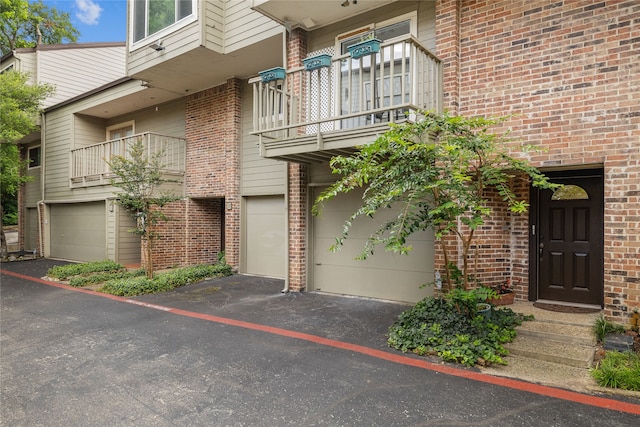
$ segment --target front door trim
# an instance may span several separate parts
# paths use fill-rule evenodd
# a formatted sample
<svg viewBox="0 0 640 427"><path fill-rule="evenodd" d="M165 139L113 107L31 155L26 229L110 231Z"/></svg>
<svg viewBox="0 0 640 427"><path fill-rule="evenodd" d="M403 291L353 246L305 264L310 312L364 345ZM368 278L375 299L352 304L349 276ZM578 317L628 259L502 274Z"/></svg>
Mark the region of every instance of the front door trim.
<svg viewBox="0 0 640 427"><path fill-rule="evenodd" d="M546 172L544 173L555 182L561 182L575 178L583 179L596 178L600 180L601 191L598 195L598 208L600 212L596 212L598 220L595 225L597 229L596 233L599 240L594 243L597 255L597 262L600 263L598 277L599 286L598 291L598 305L602 308L604 300L604 254L603 250L604 236L604 170L600 169L569 170ZM541 195L543 190L531 187L530 192L529 229L529 286L528 297L530 301L539 301L541 276L540 269L539 254L541 223ZM577 302L564 301L558 303L566 305L584 305Z"/></svg>

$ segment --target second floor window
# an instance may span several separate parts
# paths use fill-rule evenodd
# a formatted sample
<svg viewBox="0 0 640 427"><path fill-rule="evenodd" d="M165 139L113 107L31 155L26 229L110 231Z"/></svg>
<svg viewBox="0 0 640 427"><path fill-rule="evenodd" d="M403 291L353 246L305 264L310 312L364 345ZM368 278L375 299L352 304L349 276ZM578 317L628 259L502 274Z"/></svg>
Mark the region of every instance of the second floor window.
<svg viewBox="0 0 640 427"><path fill-rule="evenodd" d="M35 146L37 147L32 147L28 149L29 168L35 168L40 166L41 164L41 147L39 146Z"/></svg>
<svg viewBox="0 0 640 427"><path fill-rule="evenodd" d="M134 43L153 35L194 14L195 8L195 0L134 0L133 7L133 39Z"/></svg>

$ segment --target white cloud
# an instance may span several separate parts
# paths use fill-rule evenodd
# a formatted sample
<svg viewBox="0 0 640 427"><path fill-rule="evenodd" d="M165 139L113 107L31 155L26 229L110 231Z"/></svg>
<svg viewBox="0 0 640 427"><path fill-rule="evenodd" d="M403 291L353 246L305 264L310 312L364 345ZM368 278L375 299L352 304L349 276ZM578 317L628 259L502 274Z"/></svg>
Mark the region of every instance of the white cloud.
<svg viewBox="0 0 640 427"><path fill-rule="evenodd" d="M86 24L91 25L97 25L101 14L103 10L99 5L91 0L76 0L76 7L78 8L78 12L76 12L76 15L80 21Z"/></svg>

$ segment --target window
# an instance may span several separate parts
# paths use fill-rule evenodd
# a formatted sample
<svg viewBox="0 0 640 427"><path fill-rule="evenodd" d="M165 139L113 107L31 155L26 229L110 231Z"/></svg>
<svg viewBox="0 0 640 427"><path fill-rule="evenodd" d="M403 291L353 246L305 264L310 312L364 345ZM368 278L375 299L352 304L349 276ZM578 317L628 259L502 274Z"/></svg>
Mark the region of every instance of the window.
<svg viewBox="0 0 640 427"><path fill-rule="evenodd" d="M552 196L552 200L589 200L589 196L587 192L582 187L575 185L565 185L554 192Z"/></svg>
<svg viewBox="0 0 640 427"><path fill-rule="evenodd" d="M132 136L134 131L132 123L123 124L112 126L107 129L107 140L113 140L122 138Z"/></svg>
<svg viewBox="0 0 640 427"><path fill-rule="evenodd" d="M156 34L189 17L194 17L197 5L197 0L134 0L132 17L133 39L134 43Z"/></svg>
<svg viewBox="0 0 640 427"><path fill-rule="evenodd" d="M40 167L41 163L41 149L40 145L35 147L31 147L28 149L29 169L33 168Z"/></svg>

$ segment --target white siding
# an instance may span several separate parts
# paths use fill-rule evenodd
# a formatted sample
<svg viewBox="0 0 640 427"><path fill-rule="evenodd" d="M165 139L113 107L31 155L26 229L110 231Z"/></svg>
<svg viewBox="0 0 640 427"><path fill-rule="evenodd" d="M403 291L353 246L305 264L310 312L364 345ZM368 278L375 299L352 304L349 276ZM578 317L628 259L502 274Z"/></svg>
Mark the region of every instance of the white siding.
<svg viewBox="0 0 640 427"><path fill-rule="evenodd" d="M224 28L225 23L224 18L225 13L223 0L219 0L217 1L206 1L200 3L203 13L205 25L204 29L205 33L205 45L210 49L216 52L222 53L224 50Z"/></svg>
<svg viewBox="0 0 640 427"><path fill-rule="evenodd" d="M89 200L102 199L112 195L113 189L108 186L100 186L70 189L70 153L72 149L106 140L106 126L135 118L135 113L109 121L105 121L74 113L105 102L143 89L137 81L131 81L77 102L51 111L46 115L45 156L46 167L45 171L46 189L45 200ZM174 107L165 109L171 112L164 118L165 108L162 104L155 113L155 108L139 111L141 117L140 124L136 123L136 132L152 131L180 137L184 137L184 109L179 101Z"/></svg>
<svg viewBox="0 0 640 427"><path fill-rule="evenodd" d="M185 97L169 103L126 114L109 120L104 125L110 126L130 121L135 121L135 127L134 132L137 134L147 132L152 132L164 135L185 138ZM102 140L106 139L105 129L102 129Z"/></svg>
<svg viewBox="0 0 640 427"><path fill-rule="evenodd" d="M252 195L284 194L285 190L286 170L286 162L263 158L259 155L258 137L249 133L253 130L252 105L252 88L247 82L243 87L242 110L242 127L243 131L241 155L241 194L245 196Z"/></svg>
<svg viewBox="0 0 640 427"><path fill-rule="evenodd" d="M258 12L254 11L250 8L252 1L248 0L239 1L237 0L226 0L225 33L225 53L229 53L251 45L265 39L282 33L282 28L279 24ZM301 7L294 4L293 7Z"/></svg>
<svg viewBox="0 0 640 427"><path fill-rule="evenodd" d="M147 69L167 61L178 58L182 55L196 49L202 45L200 24L203 20L198 20L187 25L161 38L162 44L165 48L160 55L152 49L145 47L153 41L161 39L157 37L151 37L129 51L127 63L128 75L133 76ZM202 8L201 2L198 9Z"/></svg>
<svg viewBox="0 0 640 427"><path fill-rule="evenodd" d="M105 47L67 48L37 51L38 59L38 82L54 84L57 92L43 103L44 107L51 106L126 76L126 67L125 63L126 57L124 44L123 46Z"/></svg>
<svg viewBox="0 0 640 427"><path fill-rule="evenodd" d="M115 206L115 211L118 213L116 225L117 229L117 256L116 261L123 264L137 264L141 262L141 239L139 235L129 232L129 230L135 228L135 223L131 215L126 210L119 206Z"/></svg>

